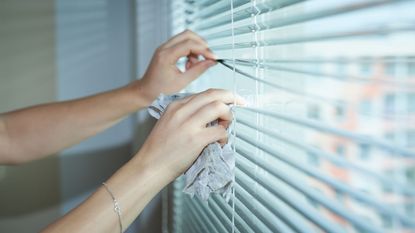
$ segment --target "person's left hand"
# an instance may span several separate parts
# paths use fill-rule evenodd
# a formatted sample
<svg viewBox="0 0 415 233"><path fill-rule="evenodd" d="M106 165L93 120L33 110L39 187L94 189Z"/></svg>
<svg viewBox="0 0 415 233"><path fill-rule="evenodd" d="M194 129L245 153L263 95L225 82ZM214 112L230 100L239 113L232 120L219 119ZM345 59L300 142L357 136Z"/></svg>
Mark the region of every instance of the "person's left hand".
<svg viewBox="0 0 415 233"><path fill-rule="evenodd" d="M142 78L135 83L148 105L161 93L168 94L180 91L191 82L197 78L210 67L216 64L216 57L208 47L207 43L199 36L188 29L172 38L157 49L147 70ZM177 61L182 57L187 57L186 70L183 72L178 69L176 65ZM201 54L206 60L199 60L198 57Z"/></svg>

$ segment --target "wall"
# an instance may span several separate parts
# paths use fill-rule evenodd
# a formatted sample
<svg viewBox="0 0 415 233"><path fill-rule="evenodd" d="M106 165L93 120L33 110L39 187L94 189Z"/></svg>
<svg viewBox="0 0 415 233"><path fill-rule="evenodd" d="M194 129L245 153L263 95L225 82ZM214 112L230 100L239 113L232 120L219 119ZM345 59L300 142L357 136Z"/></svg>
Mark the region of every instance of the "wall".
<svg viewBox="0 0 415 233"><path fill-rule="evenodd" d="M125 85L133 79L131 56L132 58L130 26L130 1L126 0L118 1L90 1L76 0L72 1L58 0L56 1L58 78L58 98L62 100L75 98L108 90ZM131 140L133 129L133 123L132 118L127 118L115 126L73 147L62 152L61 156L60 171L61 180L60 184L63 202L62 211L65 213L80 203L118 168L129 159L132 154Z"/></svg>
<svg viewBox="0 0 415 233"><path fill-rule="evenodd" d="M170 15L171 9L169 0L135 0L136 8L136 40L137 68L138 77L140 77L144 74L149 63L156 48L167 40L170 35ZM135 225L137 232L156 233L161 232L162 214L161 194L159 194L149 203L136 221ZM136 121L134 139L134 149L137 150L142 144L155 123L154 119L149 118L147 111L143 110L136 114Z"/></svg>
<svg viewBox="0 0 415 233"><path fill-rule="evenodd" d="M28 0L0 0L0 112L44 102L77 98L112 89L129 83L135 76L135 69L132 34L132 0L112 1L101 1ZM76 206L117 169L129 159L132 154L133 118L130 117L108 130L96 136L62 152L59 156L16 167L0 167L0 232L35 232ZM135 231L133 226L129 232Z"/></svg>
<svg viewBox="0 0 415 233"><path fill-rule="evenodd" d="M0 113L31 105L55 100L56 95L55 60L54 7L54 0L39 0L35 1L25 0L0 0ZM59 160L56 156L49 159L35 162L16 167L0 166L0 232L34 232L39 230L46 224L54 220L59 214L58 204L60 200L59 189Z"/></svg>

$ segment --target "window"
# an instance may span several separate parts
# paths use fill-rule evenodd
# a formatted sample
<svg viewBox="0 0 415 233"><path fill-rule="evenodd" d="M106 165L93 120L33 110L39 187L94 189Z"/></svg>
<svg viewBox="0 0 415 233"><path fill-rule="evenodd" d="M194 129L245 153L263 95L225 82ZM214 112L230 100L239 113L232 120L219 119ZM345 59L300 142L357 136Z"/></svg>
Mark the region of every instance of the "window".
<svg viewBox="0 0 415 233"><path fill-rule="evenodd" d="M184 4L187 13L183 12L176 18L185 17L188 27L204 37L218 57L224 60L226 66L219 64L193 83L188 91L200 91L213 87L225 88L254 101L247 107L237 107L233 109L236 119L232 127L236 134L231 140L236 152L235 185L235 196L227 204L220 196L214 195L205 203L182 193L183 179L179 179L168 188L168 228L172 232L397 232L410 232L415 230L415 216L405 211L406 206L414 203L415 189L392 174L402 173L401 164L415 161L415 152L403 144L381 138L386 134L395 132L407 127L401 117L406 120L412 116L406 111L404 116L395 114L395 95L403 91L414 92L415 88L412 80L391 78L403 70L397 65L404 57L415 55L414 1L350 0L312 0L308 1L294 0L175 0ZM370 193L363 192L361 187L370 187Z"/></svg>
<svg viewBox="0 0 415 233"><path fill-rule="evenodd" d="M411 61L407 63L408 65L408 73L410 77L415 77L415 61Z"/></svg>
<svg viewBox="0 0 415 233"><path fill-rule="evenodd" d="M384 111L385 115L392 115L395 111L395 103L396 99L394 94L388 94L384 96Z"/></svg>
<svg viewBox="0 0 415 233"><path fill-rule="evenodd" d="M360 64L360 73L363 75L367 76L371 75L372 72L372 68L373 64L369 62L363 61Z"/></svg>
<svg viewBox="0 0 415 233"><path fill-rule="evenodd" d="M372 112L372 102L368 99L363 99L359 104L359 112L363 115L370 115Z"/></svg>
<svg viewBox="0 0 415 233"><path fill-rule="evenodd" d="M308 117L314 119L319 119L320 117L320 109L318 105L309 105L308 108Z"/></svg>
<svg viewBox="0 0 415 233"><path fill-rule="evenodd" d="M387 75L391 77L395 77L396 75L397 64L394 62L387 62L385 66L385 72Z"/></svg>
<svg viewBox="0 0 415 233"><path fill-rule="evenodd" d="M410 114L414 114L415 112L415 93L410 93L409 95L408 93L407 107L408 111Z"/></svg>
<svg viewBox="0 0 415 233"><path fill-rule="evenodd" d="M370 145L368 144L362 144L359 146L360 152L359 150L359 155L362 160L366 160L370 158Z"/></svg>

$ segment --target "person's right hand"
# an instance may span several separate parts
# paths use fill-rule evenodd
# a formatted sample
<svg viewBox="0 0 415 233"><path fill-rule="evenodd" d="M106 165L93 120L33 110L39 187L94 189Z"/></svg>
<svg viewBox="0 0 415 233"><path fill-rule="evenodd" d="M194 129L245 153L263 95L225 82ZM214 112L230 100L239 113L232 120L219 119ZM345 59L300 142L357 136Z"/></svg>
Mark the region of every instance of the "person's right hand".
<svg viewBox="0 0 415 233"><path fill-rule="evenodd" d="M160 176L165 176L168 182L173 180L185 171L194 162L205 146L213 142L226 140L227 136L226 126L232 119L232 115L228 104L235 103L242 106L245 102L241 97L233 95L232 92L218 89L211 89L204 92L194 95L188 97L170 104L165 112L157 123L136 157L144 162L145 166L149 167L153 170L160 171ZM218 119L223 123L216 126L207 127L207 124Z"/></svg>

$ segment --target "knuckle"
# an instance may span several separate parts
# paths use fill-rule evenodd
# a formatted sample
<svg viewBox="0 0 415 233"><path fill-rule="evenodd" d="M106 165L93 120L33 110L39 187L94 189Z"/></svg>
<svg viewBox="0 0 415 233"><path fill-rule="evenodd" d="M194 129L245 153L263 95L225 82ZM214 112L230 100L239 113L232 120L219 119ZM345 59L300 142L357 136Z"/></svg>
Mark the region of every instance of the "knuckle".
<svg viewBox="0 0 415 233"><path fill-rule="evenodd" d="M218 89L213 88L209 88L209 89L205 91L206 95L211 96L215 95L218 91Z"/></svg>
<svg viewBox="0 0 415 233"><path fill-rule="evenodd" d="M224 109L224 108L223 104L224 105L222 102L215 100L217 101L213 101L211 104L211 105L214 109L219 111Z"/></svg>
<svg viewBox="0 0 415 233"><path fill-rule="evenodd" d="M175 101L175 102L170 103L167 107L166 112L169 112L176 111L176 110L178 107L179 103Z"/></svg>
<svg viewBox="0 0 415 233"><path fill-rule="evenodd" d="M182 108L178 107L177 106L173 112L172 118L176 123L182 121L182 120L184 117L184 112ZM179 103L178 106L180 105Z"/></svg>
<svg viewBox="0 0 415 233"><path fill-rule="evenodd" d="M165 56L165 50L160 48L158 48L155 53L154 58L156 61L162 61Z"/></svg>
<svg viewBox="0 0 415 233"><path fill-rule="evenodd" d="M194 41L191 39L189 38L184 41L184 42L186 46L190 46L189 47L194 45Z"/></svg>
<svg viewBox="0 0 415 233"><path fill-rule="evenodd" d="M190 29L186 29L186 31L185 29L183 34L187 36L194 34L193 33Z"/></svg>

